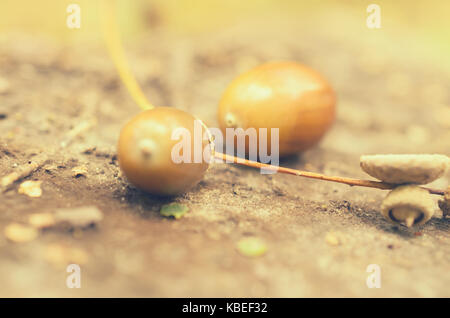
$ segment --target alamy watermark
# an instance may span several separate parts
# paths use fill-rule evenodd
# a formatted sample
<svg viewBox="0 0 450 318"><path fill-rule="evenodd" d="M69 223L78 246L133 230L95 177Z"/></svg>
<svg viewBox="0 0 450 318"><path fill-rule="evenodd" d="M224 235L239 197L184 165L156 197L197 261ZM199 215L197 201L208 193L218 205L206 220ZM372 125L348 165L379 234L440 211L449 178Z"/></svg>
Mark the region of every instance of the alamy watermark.
<svg viewBox="0 0 450 318"><path fill-rule="evenodd" d="M226 147L226 154L237 157L238 162L247 156L249 160L257 161L275 166L279 166L279 128L270 128L270 143L268 142L268 128L248 128L245 130L241 128L226 128L225 139L220 128L209 128L205 131L203 131L204 124L199 120L194 120L194 136L189 129L182 127L173 130L171 137L172 140L179 140L173 148L171 153L172 161L177 164L184 163L192 163L211 162L211 145L203 146L205 140L211 140L214 144L214 150L223 152L224 148L224 140ZM261 169L261 174L272 174L277 172L269 169ZM223 161L216 158L214 163L223 163ZM225 161L231 163L234 161Z"/></svg>
<svg viewBox="0 0 450 318"><path fill-rule="evenodd" d="M368 288L381 288L381 269L379 265L377 264L371 264L367 266L366 271L366 272L371 274L366 278L366 284Z"/></svg>
<svg viewBox="0 0 450 318"><path fill-rule="evenodd" d="M66 281L66 286L69 288L81 288L81 269L79 265L77 264L71 264L67 266L66 271L71 274L67 276Z"/></svg>
<svg viewBox="0 0 450 318"><path fill-rule="evenodd" d="M66 24L69 29L80 29L81 27L81 9L79 5L77 4L69 4L66 9L66 12L69 13L66 20Z"/></svg>
<svg viewBox="0 0 450 318"><path fill-rule="evenodd" d="M381 9L379 5L375 4L370 4L367 8L366 10L369 14L366 20L366 24L368 28L373 29L377 29L381 28Z"/></svg>

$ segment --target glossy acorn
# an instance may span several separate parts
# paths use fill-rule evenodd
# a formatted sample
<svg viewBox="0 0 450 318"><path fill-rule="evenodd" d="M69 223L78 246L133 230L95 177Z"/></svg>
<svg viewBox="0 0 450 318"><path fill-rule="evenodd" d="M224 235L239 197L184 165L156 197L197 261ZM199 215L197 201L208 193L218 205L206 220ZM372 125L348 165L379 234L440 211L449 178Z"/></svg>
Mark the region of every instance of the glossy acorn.
<svg viewBox="0 0 450 318"><path fill-rule="evenodd" d="M172 133L178 128L186 128L193 137L195 117L183 111L169 107L157 107L152 109L141 112L124 125L121 131L118 144L118 159L120 167L129 181L137 187L152 194L167 196L180 194L195 186L203 177L208 167L208 163L204 159L200 163L188 162L175 163L172 157L172 150L179 140L172 140ZM194 154L194 143L190 141L191 154ZM209 142L205 141L202 146L206 146Z"/></svg>
<svg viewBox="0 0 450 318"><path fill-rule="evenodd" d="M335 111L336 97L333 89L326 79L315 70L295 62L285 61L267 63L254 68L236 78L226 89L219 103L218 118L220 128L225 132L227 128L255 128L259 133L259 128L267 128L268 134L269 152L270 150L270 128L279 128L279 152L280 156L290 155L307 149L316 144L324 135L331 126L335 118Z"/></svg>

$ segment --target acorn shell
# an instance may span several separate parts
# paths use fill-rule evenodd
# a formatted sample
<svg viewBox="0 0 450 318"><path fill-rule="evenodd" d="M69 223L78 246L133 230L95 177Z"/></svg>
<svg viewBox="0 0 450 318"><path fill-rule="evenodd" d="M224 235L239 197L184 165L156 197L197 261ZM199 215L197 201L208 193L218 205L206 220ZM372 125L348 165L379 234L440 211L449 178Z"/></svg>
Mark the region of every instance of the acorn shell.
<svg viewBox="0 0 450 318"><path fill-rule="evenodd" d="M426 184L431 182L442 176L445 172L449 164L449 159L446 155L432 154L386 154L384 155L365 155L360 157L360 167L369 175L385 182L396 184L414 183L415 184Z"/></svg>
<svg viewBox="0 0 450 318"><path fill-rule="evenodd" d="M175 163L172 159L172 149L180 140L172 140L172 132L176 129L182 127L190 131L192 139L194 135L194 125L195 117L183 111L168 107L156 107L156 108L142 112L137 115L124 125L120 134L118 145L118 159L120 167L129 181L137 187L152 194L167 196L180 194L195 186L203 177L208 167L208 163L204 160L200 163L193 163L194 141L191 139L191 163ZM208 141L203 141L202 150L208 145Z"/></svg>
<svg viewBox="0 0 450 318"><path fill-rule="evenodd" d="M384 217L390 221L397 224L401 223L405 223L408 227L414 225L420 225L425 223L433 216L434 212L435 204L428 191L415 185L403 185L405 186L400 186L389 192L383 201L381 207L381 212ZM409 214L405 212L409 210Z"/></svg>
<svg viewBox="0 0 450 318"><path fill-rule="evenodd" d="M270 134L271 128L279 128L279 152L280 156L290 155L307 149L316 144L330 127L335 119L335 107L336 99L334 91L328 82L316 71L299 63L285 61L287 62L272 62L261 65L237 77L226 89L219 104L218 119L220 127L225 134L226 128L256 128L259 134L259 128L267 128L268 136L268 147L270 152Z"/></svg>

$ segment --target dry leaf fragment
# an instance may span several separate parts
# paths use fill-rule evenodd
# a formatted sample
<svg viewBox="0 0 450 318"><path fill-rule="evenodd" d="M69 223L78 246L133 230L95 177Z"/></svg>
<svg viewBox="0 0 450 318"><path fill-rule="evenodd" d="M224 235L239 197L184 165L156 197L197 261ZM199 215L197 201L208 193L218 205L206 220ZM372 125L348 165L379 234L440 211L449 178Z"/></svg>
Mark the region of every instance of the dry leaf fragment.
<svg viewBox="0 0 450 318"><path fill-rule="evenodd" d="M256 257L261 256L265 254L267 250L267 247L265 243L260 239L256 237L247 237L249 238L244 238L240 240L237 244L237 248L240 254L250 257Z"/></svg>
<svg viewBox="0 0 450 318"><path fill-rule="evenodd" d="M165 217L173 217L176 219L182 218L181 217L190 210L189 209L188 207L182 204L176 203L170 203L172 204L167 204L162 206L160 210L160 214Z"/></svg>

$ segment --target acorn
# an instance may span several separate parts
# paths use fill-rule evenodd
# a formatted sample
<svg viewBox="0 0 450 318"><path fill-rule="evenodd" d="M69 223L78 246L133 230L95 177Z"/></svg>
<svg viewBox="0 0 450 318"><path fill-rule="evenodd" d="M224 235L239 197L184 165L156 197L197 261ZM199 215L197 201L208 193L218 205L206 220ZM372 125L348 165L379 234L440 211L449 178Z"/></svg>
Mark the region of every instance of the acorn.
<svg viewBox="0 0 450 318"><path fill-rule="evenodd" d="M335 118L335 111L336 97L333 89L326 79L316 71L304 65L288 61L266 63L252 69L236 78L226 89L220 101L218 111L218 119L221 130L225 133L227 128L241 128L245 130L254 127L259 135L259 128L267 128L268 151L270 152L271 128L279 128L279 155L282 157L303 151L317 144L331 126Z"/></svg>
<svg viewBox="0 0 450 318"><path fill-rule="evenodd" d="M389 192L385 199L383 200L381 208L382 215L391 222L403 224L410 228L414 225L420 225L425 223L433 216L435 204L427 190L415 185L403 185L405 186L400 186Z"/></svg>
<svg viewBox="0 0 450 318"><path fill-rule="evenodd" d="M176 195L185 192L196 185L203 177L208 167L208 161L203 159L199 162L194 161L194 142L190 139L188 148L181 150L181 153L190 149L191 156L190 161L176 163L173 158L173 152L174 148L180 141L172 137L173 132L179 128L183 128L194 137L194 126L196 118L188 113L171 107L157 107L152 109L141 112L124 125L121 131L118 144L118 159L120 167L129 181L138 188L155 195L168 196ZM202 151L208 144L208 140L202 139Z"/></svg>

